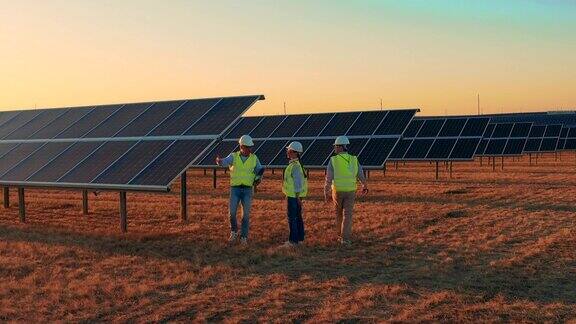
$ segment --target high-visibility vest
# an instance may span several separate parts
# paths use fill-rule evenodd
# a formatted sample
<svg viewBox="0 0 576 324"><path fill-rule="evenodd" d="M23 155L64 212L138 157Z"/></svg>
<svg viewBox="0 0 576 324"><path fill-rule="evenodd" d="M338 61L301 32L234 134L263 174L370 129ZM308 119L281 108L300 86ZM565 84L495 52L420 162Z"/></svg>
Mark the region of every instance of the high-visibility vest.
<svg viewBox="0 0 576 324"><path fill-rule="evenodd" d="M308 181L304 174L304 171L299 161L292 161L287 167L284 172L283 187L283 193L288 197L296 198L294 178L292 176L292 172L295 167L299 169L302 174L302 179L303 181L301 190L299 193L299 197L306 197L308 190Z"/></svg>
<svg viewBox="0 0 576 324"><path fill-rule="evenodd" d="M356 191L357 187L357 179L359 168L358 160L356 156L345 153L341 153L337 155L330 158L334 171L334 177L332 187L334 189L338 192L351 192Z"/></svg>
<svg viewBox="0 0 576 324"><path fill-rule="evenodd" d="M240 152L234 152L233 155L233 163L229 166L230 172L230 186L238 186L242 185L247 186L253 186L254 181L256 176L254 170L257 164L257 158L255 154L250 154L244 162L242 161Z"/></svg>

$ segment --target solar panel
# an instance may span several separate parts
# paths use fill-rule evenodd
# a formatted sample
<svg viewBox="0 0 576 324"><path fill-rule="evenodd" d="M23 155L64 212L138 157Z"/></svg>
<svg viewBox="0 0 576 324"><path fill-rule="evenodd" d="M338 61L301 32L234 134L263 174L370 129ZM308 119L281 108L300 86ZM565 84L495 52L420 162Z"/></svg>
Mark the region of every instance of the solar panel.
<svg viewBox="0 0 576 324"><path fill-rule="evenodd" d="M459 138L454 146L449 159L452 160L469 160L473 159L474 155L479 144L481 140L480 138Z"/></svg>
<svg viewBox="0 0 576 324"><path fill-rule="evenodd" d="M360 163L364 166L383 166L399 139L395 138L371 138L365 146L362 151L358 157Z"/></svg>
<svg viewBox="0 0 576 324"><path fill-rule="evenodd" d="M540 148L542 142L542 138L529 138L526 143L524 150L526 152L538 152Z"/></svg>
<svg viewBox="0 0 576 324"><path fill-rule="evenodd" d="M420 129L423 125L425 121L426 120L420 119L413 119L408 126L403 135L403 136L407 138L411 138L416 137Z"/></svg>
<svg viewBox="0 0 576 324"><path fill-rule="evenodd" d="M334 116L334 113L328 114L315 114L311 115L295 134L294 137L317 137L320 133Z"/></svg>
<svg viewBox="0 0 576 324"><path fill-rule="evenodd" d="M351 136L367 136L372 135L377 128L383 120L388 112L389 111L366 111L362 112L356 121L349 130L346 135Z"/></svg>
<svg viewBox="0 0 576 324"><path fill-rule="evenodd" d="M435 139L414 139L414 140L405 155L403 160L416 160L425 159L429 150Z"/></svg>
<svg viewBox="0 0 576 324"><path fill-rule="evenodd" d="M170 101L168 102L154 103L145 111L133 120L114 136L117 137L134 137L145 136L169 116L174 113L177 109L183 105L185 101Z"/></svg>
<svg viewBox="0 0 576 324"><path fill-rule="evenodd" d="M239 138L244 135L249 133L265 118L261 116L256 117L248 117L240 118L226 135L225 138L229 138L234 139Z"/></svg>
<svg viewBox="0 0 576 324"><path fill-rule="evenodd" d="M568 138L566 141L564 146L564 150L576 150L576 138Z"/></svg>
<svg viewBox="0 0 576 324"><path fill-rule="evenodd" d="M557 144L559 139L557 138L543 138L542 141L541 146L539 150L539 152L552 152L556 151Z"/></svg>
<svg viewBox="0 0 576 324"><path fill-rule="evenodd" d="M259 96L245 96L243 97L236 97L222 98L193 125L185 132L185 135L213 135L220 134L225 131L228 127L256 101L261 97Z"/></svg>
<svg viewBox="0 0 576 324"><path fill-rule="evenodd" d="M302 157L302 161L309 166L326 166L327 162L333 151L333 146L334 140L330 139L316 139L305 152Z"/></svg>
<svg viewBox="0 0 576 324"><path fill-rule="evenodd" d="M476 150L475 155L483 155L485 151L489 141L488 139L481 139L481 140Z"/></svg>
<svg viewBox="0 0 576 324"><path fill-rule="evenodd" d="M27 123L21 126L3 138L5 140L20 139L24 139L29 137L40 130L44 127L49 124L63 114L66 113L67 109L51 109L42 111L38 116L33 119Z"/></svg>
<svg viewBox="0 0 576 324"><path fill-rule="evenodd" d="M491 139L488 143L488 144L483 154L483 155L494 156L499 156L503 154L507 141L507 139Z"/></svg>
<svg viewBox="0 0 576 324"><path fill-rule="evenodd" d="M559 137L561 132L562 126L563 125L547 125L544 137Z"/></svg>
<svg viewBox="0 0 576 324"><path fill-rule="evenodd" d="M99 125L120 109L123 105L111 105L107 106L96 107L77 121L71 124L61 132L53 138L61 139L68 138L80 138L97 126Z"/></svg>
<svg viewBox="0 0 576 324"><path fill-rule="evenodd" d="M2 139L10 134L15 131L25 126L29 122L38 116L43 111L39 110L34 110L30 111L22 111L11 119L3 124L0 129L0 139Z"/></svg>
<svg viewBox="0 0 576 324"><path fill-rule="evenodd" d="M446 120L444 119L429 119L424 122L424 124L419 131L417 135L417 137L436 137L439 133L442 127Z"/></svg>
<svg viewBox="0 0 576 324"><path fill-rule="evenodd" d="M464 118L449 118L451 119L446 119L445 123L442 128L439 134L437 135L440 137L457 137L461 134L468 119Z"/></svg>
<svg viewBox="0 0 576 324"><path fill-rule="evenodd" d="M504 150L503 155L520 155L522 154L527 140L524 138L510 138L507 142Z"/></svg>
<svg viewBox="0 0 576 324"><path fill-rule="evenodd" d="M12 168L3 174L0 174L0 179L4 180L15 181L26 179L39 169L50 161L73 144L68 142L56 142L52 143L46 143L39 148L18 164L13 165Z"/></svg>
<svg viewBox="0 0 576 324"><path fill-rule="evenodd" d="M493 133L496 126L496 124L488 124L483 134L483 138L491 138Z"/></svg>
<svg viewBox="0 0 576 324"><path fill-rule="evenodd" d="M286 118L286 116L266 116L258 125L257 127L248 133L251 137L256 138L265 138L269 137L272 133Z"/></svg>
<svg viewBox="0 0 576 324"><path fill-rule="evenodd" d="M351 127L361 113L355 112L350 112L348 113L337 113L327 125L323 130L319 136L336 136L345 135Z"/></svg>
<svg viewBox="0 0 576 324"><path fill-rule="evenodd" d="M284 120L276 129L271 135L271 137L292 137L298 130L306 121L311 115L289 115Z"/></svg>
<svg viewBox="0 0 576 324"><path fill-rule="evenodd" d="M5 112L0 112L0 126L1 126L6 123L13 118L20 112L17 111L9 111Z"/></svg>
<svg viewBox="0 0 576 324"><path fill-rule="evenodd" d="M390 160L402 160L408 149L412 143L413 139L400 139L390 154L389 157Z"/></svg>
<svg viewBox="0 0 576 324"><path fill-rule="evenodd" d="M417 110L391 110L386 116L374 134L377 135L393 135L402 134L412 119Z"/></svg>
<svg viewBox="0 0 576 324"><path fill-rule="evenodd" d="M485 132L489 124L490 119L482 117L472 117L467 120L465 127L460 135L462 137L482 137Z"/></svg>
<svg viewBox="0 0 576 324"><path fill-rule="evenodd" d="M506 138L510 137L511 132L514 125L513 123L504 123L502 124L496 124L496 125L492 134L491 133L491 138Z"/></svg>
<svg viewBox="0 0 576 324"><path fill-rule="evenodd" d="M0 169L0 185L39 186L74 188L95 188L127 190L167 191L170 183L217 140L243 112L263 96L244 96L238 97L185 100L88 107L36 110L0 114Z"/></svg>
<svg viewBox="0 0 576 324"><path fill-rule="evenodd" d="M153 130L147 136L177 136L182 134L193 125L199 122L201 118L214 109L221 109L221 106L215 107L223 100L220 98L211 98L207 99L201 99L189 100L163 121ZM227 122L226 120L222 120L223 124ZM213 118L207 122L212 122Z"/></svg>
<svg viewBox="0 0 576 324"><path fill-rule="evenodd" d="M424 160L431 161L472 160L481 137L488 125L489 118L472 116L474 117L419 117L414 119L408 128L404 133L404 137L412 139L413 141L401 140L391 154L390 159L397 160ZM469 149L465 145L473 145Z"/></svg>
<svg viewBox="0 0 576 324"><path fill-rule="evenodd" d="M450 158L450 154L454 147L456 143L457 139L455 138L437 138L432 145L426 156L426 159L437 160L447 160Z"/></svg>
<svg viewBox="0 0 576 324"><path fill-rule="evenodd" d="M195 165L208 166L215 166L215 159L218 155L223 158L227 156L238 148L238 143L235 141L222 141L214 144L211 148L206 151L205 155L196 161Z"/></svg>
<svg viewBox="0 0 576 324"><path fill-rule="evenodd" d="M529 135L532 124L530 123L515 123L511 133L510 136L512 138L525 138Z"/></svg>
<svg viewBox="0 0 576 324"><path fill-rule="evenodd" d="M533 125L529 134L529 137L533 138L542 137L543 137L546 130L546 126L544 125Z"/></svg>
<svg viewBox="0 0 576 324"><path fill-rule="evenodd" d="M289 142L285 140L266 140L255 152L259 159L262 165L270 165L270 164L278 154L282 154Z"/></svg>

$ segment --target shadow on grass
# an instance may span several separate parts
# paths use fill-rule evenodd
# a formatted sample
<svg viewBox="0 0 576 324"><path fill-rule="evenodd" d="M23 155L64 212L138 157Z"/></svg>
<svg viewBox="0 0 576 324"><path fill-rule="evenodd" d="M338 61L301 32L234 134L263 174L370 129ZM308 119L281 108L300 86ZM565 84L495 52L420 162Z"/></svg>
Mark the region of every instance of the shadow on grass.
<svg viewBox="0 0 576 324"><path fill-rule="evenodd" d="M306 275L320 281L338 278L344 278L353 286L371 283L392 285L403 284L435 291L449 290L483 296L488 299L500 294L513 299L525 299L541 302L576 303L576 275L574 263L560 265L552 260L543 260L542 266L534 269L534 265L503 268L496 268L490 265L491 255L479 255L472 261L453 255L448 263L435 257L442 249L441 245L425 246L416 244L406 245L397 245L389 243L386 238L370 236L370 233L361 233L362 240L345 247L335 245L306 246L292 252L270 251L271 242L262 242L252 245L249 250L225 246L221 241L199 239L193 240L181 235L167 236L147 236L137 235L97 237L53 230L21 229L0 225L0 241L37 243L81 248L108 255L121 255L187 261L191 267L199 269L209 265L227 265L241 271L240 276L282 274L294 280Z"/></svg>

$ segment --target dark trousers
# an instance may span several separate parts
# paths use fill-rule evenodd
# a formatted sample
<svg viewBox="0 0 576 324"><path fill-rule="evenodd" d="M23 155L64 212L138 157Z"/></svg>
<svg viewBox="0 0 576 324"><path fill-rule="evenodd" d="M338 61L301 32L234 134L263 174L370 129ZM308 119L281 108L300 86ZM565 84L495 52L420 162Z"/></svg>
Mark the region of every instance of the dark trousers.
<svg viewBox="0 0 576 324"><path fill-rule="evenodd" d="M289 242L296 243L304 241L305 232L304 229L304 224L302 216L302 207L299 203L297 198L287 197L287 207L288 223L290 232L289 235Z"/></svg>

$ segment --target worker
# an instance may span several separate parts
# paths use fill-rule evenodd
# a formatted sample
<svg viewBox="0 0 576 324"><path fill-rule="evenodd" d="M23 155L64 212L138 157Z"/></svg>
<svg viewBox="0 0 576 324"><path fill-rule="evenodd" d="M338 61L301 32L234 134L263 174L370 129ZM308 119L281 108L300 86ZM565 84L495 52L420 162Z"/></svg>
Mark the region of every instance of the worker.
<svg viewBox="0 0 576 324"><path fill-rule="evenodd" d="M338 241L342 244L351 244L353 208L355 202L358 179L362 184L362 194L365 195L369 192L362 167L359 162L357 157L348 153L349 139L345 136L338 136L334 143L334 154L328 162L324 192L325 201L328 201L328 196L331 192L336 214L336 226L339 236Z"/></svg>
<svg viewBox="0 0 576 324"><path fill-rule="evenodd" d="M250 222L250 213L254 189L261 181L264 170L257 156L251 152L254 145L252 138L248 135L242 135L239 140L239 151L231 153L225 158L216 157L216 164L224 167L228 167L230 171L230 198L229 205L230 227L231 231L228 243L233 244L237 241L238 237L237 210L240 203L242 204L243 210L240 235L240 243L247 246Z"/></svg>
<svg viewBox="0 0 576 324"><path fill-rule="evenodd" d="M286 147L289 163L284 172L282 190L286 197L287 205L287 213L289 229L289 238L282 247L294 247L304 241L305 232L304 229L304 224L302 216L302 198L307 196L308 187L307 176L304 168L300 161L300 156L303 152L303 145L299 142L295 141L290 143L288 147Z"/></svg>

